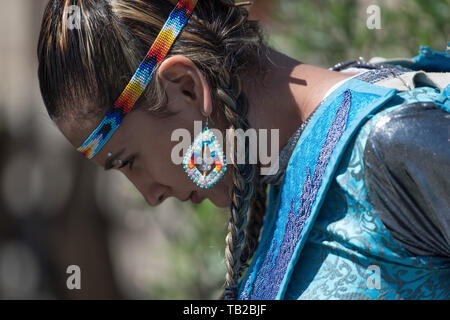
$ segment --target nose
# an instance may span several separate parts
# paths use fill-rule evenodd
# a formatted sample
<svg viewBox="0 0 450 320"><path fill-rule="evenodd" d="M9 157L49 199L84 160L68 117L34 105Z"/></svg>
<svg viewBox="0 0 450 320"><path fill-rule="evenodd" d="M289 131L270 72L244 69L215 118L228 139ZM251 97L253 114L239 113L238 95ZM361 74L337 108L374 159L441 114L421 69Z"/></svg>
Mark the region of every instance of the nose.
<svg viewBox="0 0 450 320"><path fill-rule="evenodd" d="M136 188L141 194L149 205L153 207L158 205L162 203L165 199L169 197L171 189L168 187L153 180L149 176L139 175L133 175L128 172L124 172L124 173L128 179Z"/></svg>
<svg viewBox="0 0 450 320"><path fill-rule="evenodd" d="M157 206L163 202L168 196L169 188L159 184L154 184L149 188L142 193L147 203L152 207Z"/></svg>

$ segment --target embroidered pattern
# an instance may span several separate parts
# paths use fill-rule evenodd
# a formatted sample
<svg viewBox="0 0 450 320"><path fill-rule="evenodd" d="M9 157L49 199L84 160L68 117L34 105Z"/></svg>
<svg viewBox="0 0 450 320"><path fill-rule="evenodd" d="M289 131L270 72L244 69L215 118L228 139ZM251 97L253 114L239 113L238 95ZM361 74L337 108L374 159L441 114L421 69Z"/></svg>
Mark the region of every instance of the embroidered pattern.
<svg viewBox="0 0 450 320"><path fill-rule="evenodd" d="M272 244L272 248L268 254L264 257L255 279L249 277L244 287L240 298L244 300L251 299L261 299L270 300L275 299L289 263L296 247L302 235L303 228L309 217L312 208L320 187L322 183L322 179L332 153L345 130L347 124L348 116L351 104L351 94L350 90L346 90L339 108L328 131L315 165L313 174L311 177L309 165L307 168L306 177L302 187L302 192L300 198L300 205L296 212L295 205L296 199L292 199L284 234L283 238L275 254L276 245Z"/></svg>
<svg viewBox="0 0 450 320"><path fill-rule="evenodd" d="M427 92L428 99L435 94L431 88L418 88L411 91L402 92L388 103L383 111L378 112L360 128L355 141L351 142L343 155L320 211L290 278L290 282L283 298L290 300L304 299L309 300L387 299L391 300L406 299L450 299L450 260L436 256L416 256L403 247L384 226L378 215L378 209L372 205L367 187L364 159L364 153L370 132L386 117L393 116L392 112L425 97ZM374 265L380 266L379 288L372 288L367 286L370 276L375 275L369 268ZM353 103L356 107L356 99L353 95Z"/></svg>

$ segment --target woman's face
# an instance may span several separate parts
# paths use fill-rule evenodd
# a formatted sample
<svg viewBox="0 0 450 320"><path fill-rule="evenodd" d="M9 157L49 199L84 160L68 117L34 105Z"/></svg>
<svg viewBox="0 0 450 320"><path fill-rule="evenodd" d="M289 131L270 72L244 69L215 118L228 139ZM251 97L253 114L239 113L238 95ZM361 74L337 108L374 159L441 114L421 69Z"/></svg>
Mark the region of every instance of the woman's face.
<svg viewBox="0 0 450 320"><path fill-rule="evenodd" d="M186 174L181 164L175 164L171 157L173 148L181 141L171 141L172 133L177 129L187 129L191 134L192 142L194 138L194 121L205 121L205 114L210 114L212 110L209 93L209 87L205 88L204 81L196 66L181 58L159 68L159 74L166 92L168 104L167 109L176 114L163 118L154 116L145 110L137 109L128 114L120 126L105 145L91 160L100 166L122 171L144 197L149 205L156 206L169 197L175 197L182 201L190 200L195 203L199 203L207 198L220 207L227 207L230 203L229 193L231 182L229 170L216 185L208 189L202 189L193 183ZM79 147L95 128L97 123L89 125L85 124L81 126L73 120L61 120L56 123L62 132L75 147Z"/></svg>

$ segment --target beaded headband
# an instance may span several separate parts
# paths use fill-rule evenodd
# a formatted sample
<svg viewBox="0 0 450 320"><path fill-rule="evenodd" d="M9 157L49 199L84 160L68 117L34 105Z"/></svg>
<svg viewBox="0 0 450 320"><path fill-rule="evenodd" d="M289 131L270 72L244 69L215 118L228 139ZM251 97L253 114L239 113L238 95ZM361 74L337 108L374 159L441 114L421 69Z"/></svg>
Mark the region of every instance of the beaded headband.
<svg viewBox="0 0 450 320"><path fill-rule="evenodd" d="M150 49L146 56L139 66L133 77L117 100L98 126L77 150L82 153L89 159L93 158L107 142L120 125L125 117L131 110L153 77L155 66L163 61L178 36L189 19L198 1L199 0L180 0L172 12Z"/></svg>

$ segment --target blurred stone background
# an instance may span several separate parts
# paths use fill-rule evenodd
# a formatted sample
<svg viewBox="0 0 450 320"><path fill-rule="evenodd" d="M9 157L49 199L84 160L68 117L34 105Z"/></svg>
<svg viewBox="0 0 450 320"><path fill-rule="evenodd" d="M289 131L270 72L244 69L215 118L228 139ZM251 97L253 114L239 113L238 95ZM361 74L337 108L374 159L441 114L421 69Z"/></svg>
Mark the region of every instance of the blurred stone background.
<svg viewBox="0 0 450 320"><path fill-rule="evenodd" d="M170 199L157 208L149 208L143 199L120 173L103 171L84 159L69 144L50 121L43 105L38 86L36 48L42 15L46 0L0 0L0 173L0 299L9 299L214 299L219 296L225 275L224 250L228 214L206 201L200 205L182 204ZM360 0L255 0L249 9L253 18L261 20L270 45L306 63L328 68L338 62L363 56L367 60L374 56L390 58L416 56L420 45L429 45L432 49L444 51L450 34L450 19L449 0ZM81 290L67 290L66 282L69 275L66 271L69 265L78 265L81 269ZM369 30L366 25L368 5L378 5L381 10L381 29Z"/></svg>

